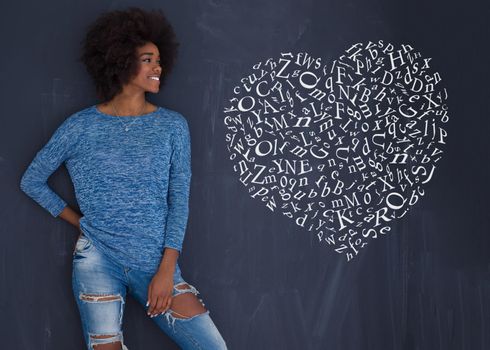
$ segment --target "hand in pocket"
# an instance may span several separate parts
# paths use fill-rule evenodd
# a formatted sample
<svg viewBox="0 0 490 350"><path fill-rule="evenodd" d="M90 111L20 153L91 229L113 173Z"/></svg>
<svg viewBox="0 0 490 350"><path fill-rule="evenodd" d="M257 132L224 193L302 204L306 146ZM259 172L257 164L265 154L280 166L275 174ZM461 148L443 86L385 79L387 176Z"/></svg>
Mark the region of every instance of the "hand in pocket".
<svg viewBox="0 0 490 350"><path fill-rule="evenodd" d="M72 255L76 254L75 253L76 248L78 241L82 235L83 233L80 228L79 230L78 228L79 234L76 241L75 242L74 249L73 247Z"/></svg>

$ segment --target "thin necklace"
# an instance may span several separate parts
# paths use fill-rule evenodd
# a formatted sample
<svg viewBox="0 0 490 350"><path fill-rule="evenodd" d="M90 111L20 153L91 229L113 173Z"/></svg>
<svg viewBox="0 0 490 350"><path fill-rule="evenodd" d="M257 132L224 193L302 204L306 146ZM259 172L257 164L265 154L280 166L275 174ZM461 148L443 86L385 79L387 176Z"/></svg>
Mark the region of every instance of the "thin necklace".
<svg viewBox="0 0 490 350"><path fill-rule="evenodd" d="M133 121L128 125L124 124L126 123L121 120L122 117L119 117L119 116L116 110L115 106L112 102L110 103L114 110L115 115L116 115L123 125L124 128L126 132L128 131L130 126L135 123L137 119L135 117ZM141 115L144 110L146 106L146 99L143 106L143 107L138 115Z"/></svg>

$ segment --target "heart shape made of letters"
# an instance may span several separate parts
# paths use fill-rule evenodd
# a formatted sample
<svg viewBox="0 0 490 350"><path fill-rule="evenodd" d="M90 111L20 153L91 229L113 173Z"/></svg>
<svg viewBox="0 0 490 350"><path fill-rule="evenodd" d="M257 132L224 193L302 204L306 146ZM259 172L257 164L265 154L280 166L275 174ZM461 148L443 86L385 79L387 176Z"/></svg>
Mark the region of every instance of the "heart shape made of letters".
<svg viewBox="0 0 490 350"><path fill-rule="evenodd" d="M251 197L260 201L271 211L280 211L300 226L315 233L319 241L331 247L350 262L369 241L390 231L390 223L402 217L425 194L424 187L433 177L436 163L441 159L448 135L442 125L448 122L447 91L440 83L442 77L430 67L431 58L425 58L409 44L397 46L380 40L376 42L357 43L346 49L339 58L327 64L305 52L288 52L253 65L252 71L235 85L229 103L224 109L225 139L235 171Z"/></svg>

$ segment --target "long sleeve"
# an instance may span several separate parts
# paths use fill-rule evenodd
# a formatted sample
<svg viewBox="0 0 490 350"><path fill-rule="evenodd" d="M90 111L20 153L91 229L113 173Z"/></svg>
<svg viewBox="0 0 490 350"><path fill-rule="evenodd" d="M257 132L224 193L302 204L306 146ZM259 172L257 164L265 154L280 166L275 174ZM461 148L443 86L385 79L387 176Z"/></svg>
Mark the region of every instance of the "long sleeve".
<svg viewBox="0 0 490 350"><path fill-rule="evenodd" d="M48 186L47 181L51 174L72 154L76 140L76 134L73 125L73 119L69 117L61 124L44 147L38 151L36 155L22 176L19 188L50 213L53 217L57 217L63 210L67 203Z"/></svg>
<svg viewBox="0 0 490 350"><path fill-rule="evenodd" d="M173 134L172 151L170 162L168 195L167 199L168 207L168 211L166 231L165 247L176 249L181 251L188 219L189 205L189 198L191 174L191 158L190 135L186 119L182 116Z"/></svg>

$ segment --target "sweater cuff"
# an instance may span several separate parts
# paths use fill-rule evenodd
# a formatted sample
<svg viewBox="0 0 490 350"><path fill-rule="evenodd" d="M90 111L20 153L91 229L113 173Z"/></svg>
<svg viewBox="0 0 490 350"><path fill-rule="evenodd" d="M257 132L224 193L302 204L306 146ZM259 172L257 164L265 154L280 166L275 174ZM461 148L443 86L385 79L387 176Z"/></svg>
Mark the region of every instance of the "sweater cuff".
<svg viewBox="0 0 490 350"><path fill-rule="evenodd" d="M51 207L50 207L49 211L53 217L58 217L67 205L67 204L64 200L60 199L60 200Z"/></svg>

